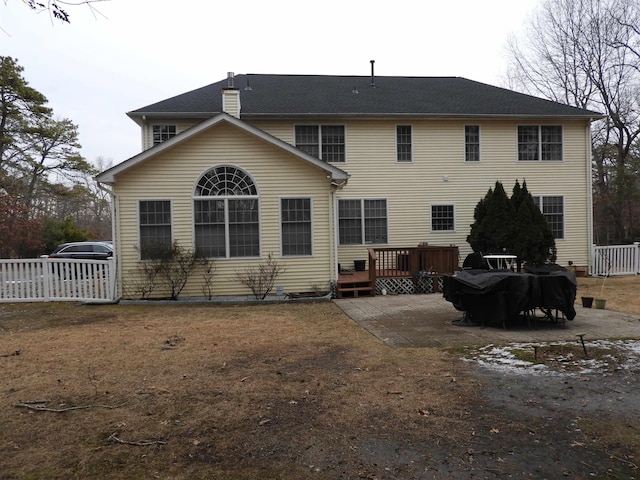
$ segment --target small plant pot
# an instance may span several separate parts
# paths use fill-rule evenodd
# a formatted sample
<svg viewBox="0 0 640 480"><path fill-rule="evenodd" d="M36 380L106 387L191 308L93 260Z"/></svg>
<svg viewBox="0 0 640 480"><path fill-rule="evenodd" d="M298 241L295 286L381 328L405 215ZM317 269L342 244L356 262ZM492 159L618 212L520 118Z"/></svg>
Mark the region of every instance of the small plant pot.
<svg viewBox="0 0 640 480"><path fill-rule="evenodd" d="M607 299L595 299L595 308L598 309L603 309L605 308L606 300Z"/></svg>
<svg viewBox="0 0 640 480"><path fill-rule="evenodd" d="M594 298L592 297L587 296L583 296L582 298L581 296L582 306L585 308L592 308L592 306Z"/></svg>

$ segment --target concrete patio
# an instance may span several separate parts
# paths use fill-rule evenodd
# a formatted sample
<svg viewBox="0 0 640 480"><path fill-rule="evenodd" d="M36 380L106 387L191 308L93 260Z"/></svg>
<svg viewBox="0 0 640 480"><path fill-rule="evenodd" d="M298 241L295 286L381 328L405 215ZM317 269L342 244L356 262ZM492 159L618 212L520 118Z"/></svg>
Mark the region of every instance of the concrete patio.
<svg viewBox="0 0 640 480"><path fill-rule="evenodd" d="M485 327L456 324L462 320L463 314L459 311L439 293L431 294L393 295L339 299L333 300L348 316L372 334L391 347L442 347L472 345L501 344L516 342L574 341L577 334L584 334L584 340L640 338L640 317L602 309L584 308L576 303L577 316L574 320L555 323L548 321L539 321L529 325L523 321L510 325L505 329L498 327Z"/></svg>

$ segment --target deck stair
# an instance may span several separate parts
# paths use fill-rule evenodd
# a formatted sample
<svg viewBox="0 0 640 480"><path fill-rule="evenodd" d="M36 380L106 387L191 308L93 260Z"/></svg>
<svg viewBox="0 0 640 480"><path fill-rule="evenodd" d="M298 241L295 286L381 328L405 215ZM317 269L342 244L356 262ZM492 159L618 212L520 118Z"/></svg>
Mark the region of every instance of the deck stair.
<svg viewBox="0 0 640 480"><path fill-rule="evenodd" d="M341 273L337 283L337 298L356 298L360 296L375 296L375 287L366 272L349 272L347 273Z"/></svg>

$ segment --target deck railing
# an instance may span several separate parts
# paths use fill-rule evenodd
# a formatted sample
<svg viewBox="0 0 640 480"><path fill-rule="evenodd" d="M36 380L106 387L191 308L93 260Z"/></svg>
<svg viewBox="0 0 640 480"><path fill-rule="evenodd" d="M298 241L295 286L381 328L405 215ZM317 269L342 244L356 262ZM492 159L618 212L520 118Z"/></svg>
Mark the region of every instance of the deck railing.
<svg viewBox="0 0 640 480"><path fill-rule="evenodd" d="M415 276L421 272L427 272L433 274L451 274L458 270L459 264L459 252L457 246L421 246L398 248L391 247L377 248L369 248L369 278L374 281L378 277L410 277Z"/></svg>

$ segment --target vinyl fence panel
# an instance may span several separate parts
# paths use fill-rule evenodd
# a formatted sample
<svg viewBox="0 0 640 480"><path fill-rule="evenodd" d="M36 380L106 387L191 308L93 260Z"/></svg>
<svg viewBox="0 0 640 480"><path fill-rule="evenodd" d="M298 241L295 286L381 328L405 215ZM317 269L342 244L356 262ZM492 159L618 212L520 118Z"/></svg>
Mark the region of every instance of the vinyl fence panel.
<svg viewBox="0 0 640 480"><path fill-rule="evenodd" d="M640 242L628 245L593 246L592 251L592 275L635 275L640 274Z"/></svg>
<svg viewBox="0 0 640 480"><path fill-rule="evenodd" d="M36 259L0 260L0 302L70 301L101 302L107 303L116 300L116 286L115 259L101 260L85 260L38 258Z"/></svg>

